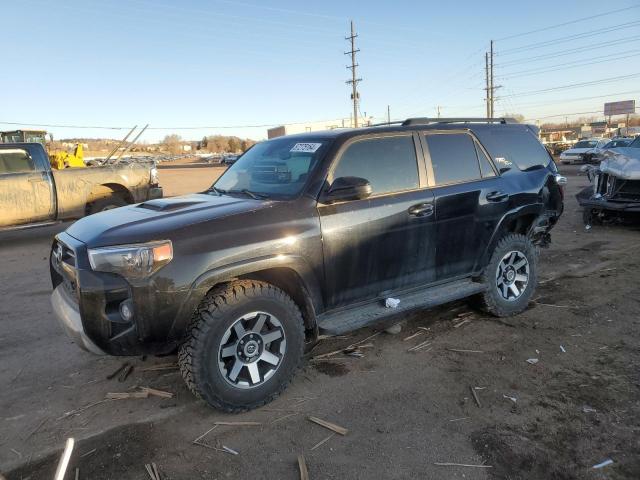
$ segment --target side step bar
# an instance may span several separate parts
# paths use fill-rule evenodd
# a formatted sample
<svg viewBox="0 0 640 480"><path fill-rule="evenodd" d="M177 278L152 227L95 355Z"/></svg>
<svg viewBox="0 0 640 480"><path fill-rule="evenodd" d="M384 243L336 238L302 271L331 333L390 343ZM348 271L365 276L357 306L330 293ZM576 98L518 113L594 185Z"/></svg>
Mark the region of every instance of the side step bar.
<svg viewBox="0 0 640 480"><path fill-rule="evenodd" d="M61 221L45 221L47 222L42 222L26 224L14 226L4 227L0 227L0 232L6 232L13 231L24 230L43 227L50 226L62 223Z"/></svg>
<svg viewBox="0 0 640 480"><path fill-rule="evenodd" d="M482 292L487 288L484 284L474 282L469 279L464 279L403 294L394 297L399 299L400 303L396 309L385 308L384 299L356 307L351 307L329 312L318 317L318 325L323 334L338 335L380 322L387 317L419 309L428 308L464 298Z"/></svg>

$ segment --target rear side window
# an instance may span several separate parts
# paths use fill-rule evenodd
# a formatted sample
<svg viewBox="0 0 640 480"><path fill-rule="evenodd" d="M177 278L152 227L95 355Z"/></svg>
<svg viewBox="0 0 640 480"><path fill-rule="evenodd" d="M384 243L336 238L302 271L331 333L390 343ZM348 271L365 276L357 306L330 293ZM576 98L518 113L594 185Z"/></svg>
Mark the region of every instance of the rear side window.
<svg viewBox="0 0 640 480"><path fill-rule="evenodd" d="M492 177L496 175L494 170L489 159L484 152L476 142L475 145L481 172L483 178Z"/></svg>
<svg viewBox="0 0 640 480"><path fill-rule="evenodd" d="M332 175L331 181L340 177L359 177L367 179L372 185L373 194L377 195L419 188L419 180L415 148L412 135L401 135L403 136L379 137L360 140L348 146L342 155Z"/></svg>
<svg viewBox="0 0 640 480"><path fill-rule="evenodd" d="M479 129L475 132L483 145L488 151L499 166L506 161L518 166L519 170L528 170L540 166L545 166L549 164L551 158L546 150L534 135L525 126L520 126L517 128L509 128L509 126L496 126L495 128Z"/></svg>
<svg viewBox="0 0 640 480"><path fill-rule="evenodd" d="M22 149L0 149L0 174L15 173L30 172L35 170L35 166L33 161L26 151Z"/></svg>
<svg viewBox="0 0 640 480"><path fill-rule="evenodd" d="M476 180L481 178L474 142L471 136L463 133L458 134L439 134L425 135L435 179L436 185L441 185Z"/></svg>

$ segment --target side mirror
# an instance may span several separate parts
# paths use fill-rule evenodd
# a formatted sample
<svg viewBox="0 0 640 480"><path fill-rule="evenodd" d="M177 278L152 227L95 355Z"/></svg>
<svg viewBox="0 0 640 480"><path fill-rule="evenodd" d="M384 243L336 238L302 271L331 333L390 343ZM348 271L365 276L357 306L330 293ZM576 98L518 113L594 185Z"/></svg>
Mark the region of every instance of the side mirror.
<svg viewBox="0 0 640 480"><path fill-rule="evenodd" d="M372 192L372 187L369 181L363 178L357 177L339 177L333 181L324 197L325 202L330 203L338 201L357 200L368 198Z"/></svg>

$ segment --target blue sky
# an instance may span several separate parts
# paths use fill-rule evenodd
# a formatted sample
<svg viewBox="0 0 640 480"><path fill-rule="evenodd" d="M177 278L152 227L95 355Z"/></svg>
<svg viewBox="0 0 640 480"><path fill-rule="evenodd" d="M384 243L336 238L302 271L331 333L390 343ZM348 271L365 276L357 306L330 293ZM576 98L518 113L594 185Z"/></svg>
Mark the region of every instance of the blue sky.
<svg viewBox="0 0 640 480"><path fill-rule="evenodd" d="M0 71L0 87L3 93L0 121L48 124L124 127L118 130L49 127L54 136L123 137L127 126L150 124L158 130L149 130L144 139L152 141L174 132L193 140L209 134L233 134L259 139L266 137L266 128L243 128L239 126L287 123L348 117L351 110L347 80L346 36L351 18L356 22L362 112L383 121L389 104L393 118L434 115L439 104L443 116L484 115L484 53L491 38L496 39L496 83L501 85L496 113L520 113L530 120L558 114L601 110L603 101L640 99L640 75L546 92L540 90L640 73L640 8L631 8L621 12L513 38L504 38L549 26L640 4L629 0L609 4L599 1L478 2L338 1L311 2L242 0L81 0L21 0L3 5L0 41L3 46L3 67ZM231 126L239 128L185 130L171 127ZM541 43L585 33L579 38L548 44ZM543 120L563 120L565 116Z"/></svg>

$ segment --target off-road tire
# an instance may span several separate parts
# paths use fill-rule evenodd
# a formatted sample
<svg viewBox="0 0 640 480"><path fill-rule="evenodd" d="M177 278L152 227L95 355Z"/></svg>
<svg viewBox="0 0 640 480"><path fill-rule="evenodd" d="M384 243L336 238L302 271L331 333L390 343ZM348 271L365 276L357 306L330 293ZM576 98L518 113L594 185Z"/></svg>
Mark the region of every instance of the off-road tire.
<svg viewBox="0 0 640 480"><path fill-rule="evenodd" d="M89 206L89 214L93 214L101 212L107 210L124 206L129 205L123 198L116 194L113 195L106 198L99 199L93 202Z"/></svg>
<svg viewBox="0 0 640 480"><path fill-rule="evenodd" d="M487 289L477 296L475 303L480 309L497 317L506 317L515 315L524 311L535 291L537 284L537 270L538 250L529 237L524 235L511 233L500 239L493 251L491 258L481 277L481 282L487 285ZM526 257L529 263L529 277L526 288L518 298L511 301L505 300L500 293L496 284L496 273L498 265L507 253L514 250L522 252Z"/></svg>
<svg viewBox="0 0 640 480"><path fill-rule="evenodd" d="M277 397L289 384L302 362L305 336L302 315L297 305L284 291L266 282L250 280L243 280L229 283L215 288L208 293L192 316L186 341L181 345L178 356L178 362L184 381L191 392L199 398L204 399L210 406L231 413L239 413L267 404ZM247 389L236 388L227 382L218 368L217 360L219 344L226 331L239 317L253 311L266 311L277 316L285 333L286 339L286 350L282 359L282 363L271 377L260 385Z"/></svg>

